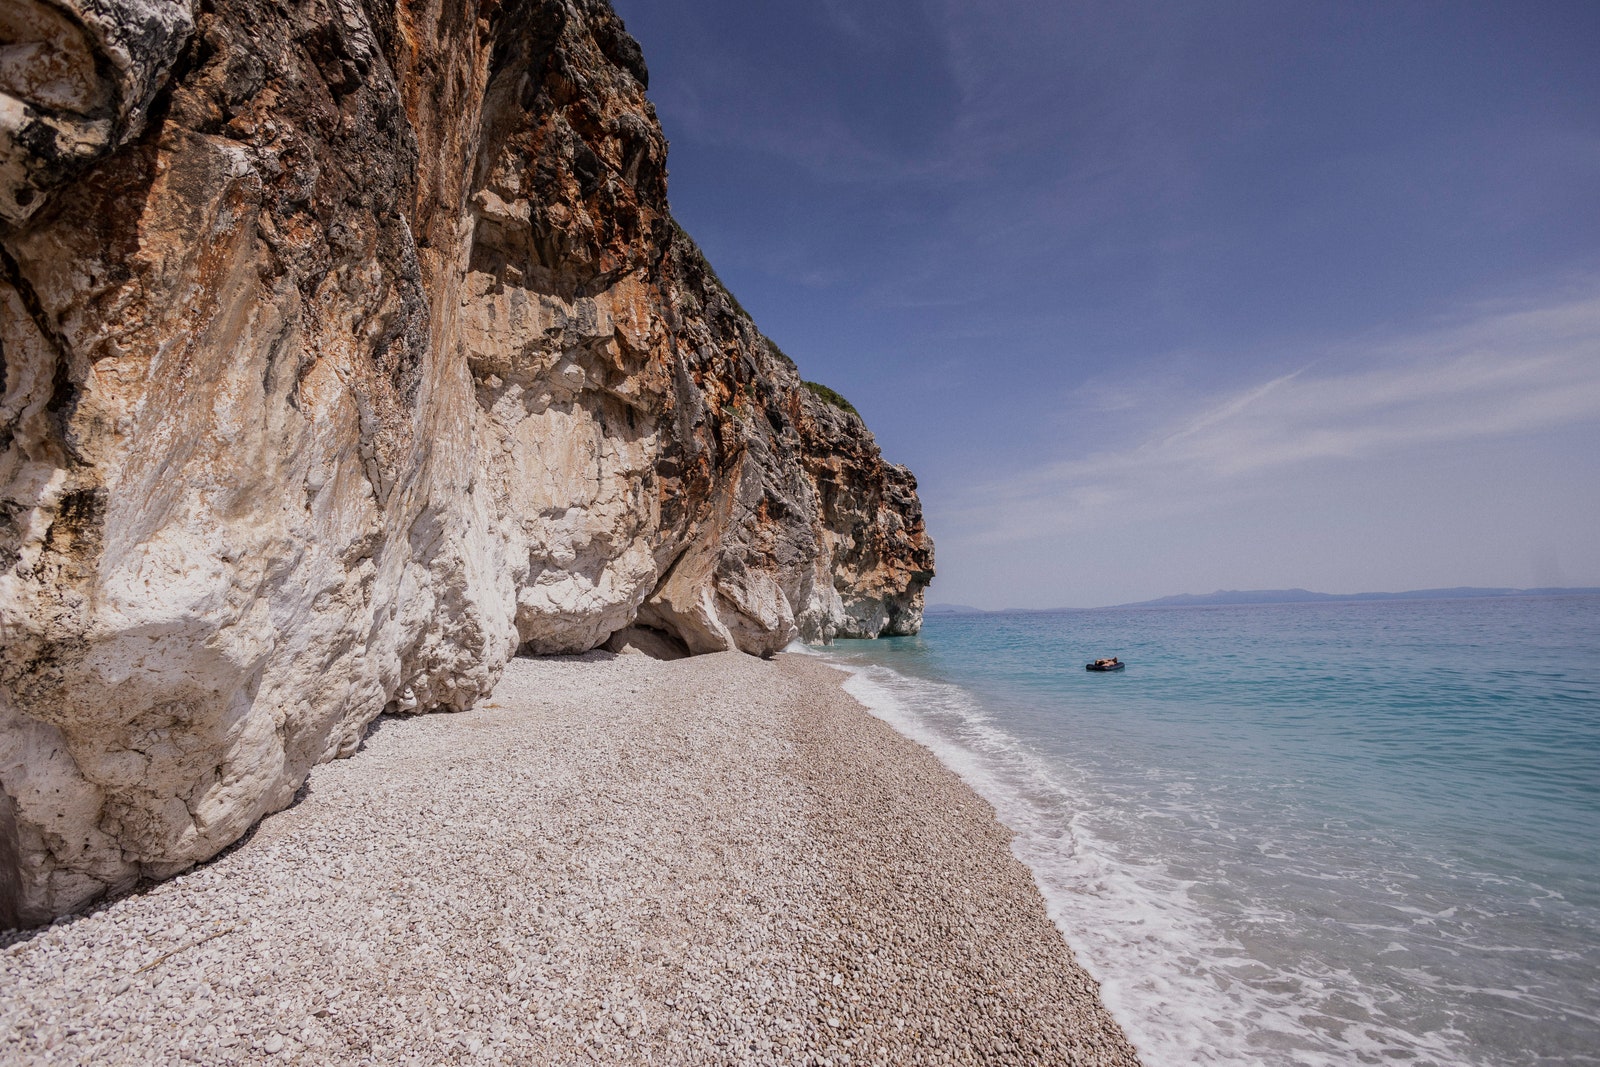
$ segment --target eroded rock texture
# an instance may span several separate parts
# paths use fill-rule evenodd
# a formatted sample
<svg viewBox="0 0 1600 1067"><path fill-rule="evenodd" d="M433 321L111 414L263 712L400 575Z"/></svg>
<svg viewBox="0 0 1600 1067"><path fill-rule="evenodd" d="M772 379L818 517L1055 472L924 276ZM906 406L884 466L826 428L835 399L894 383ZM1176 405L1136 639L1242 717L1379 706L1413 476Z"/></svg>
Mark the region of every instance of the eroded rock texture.
<svg viewBox="0 0 1600 1067"><path fill-rule="evenodd" d="M0 922L35 922L210 856L290 799L314 763L351 751L380 711L465 708L487 694L510 655L629 645L668 654L739 648L759 655L793 639L914 632L933 558L909 472L885 463L859 419L814 397L727 294L666 208L666 145L645 94L647 72L638 47L603 0L503 0L499 3L221 0L6 0L0 7L0 871Z"/></svg>

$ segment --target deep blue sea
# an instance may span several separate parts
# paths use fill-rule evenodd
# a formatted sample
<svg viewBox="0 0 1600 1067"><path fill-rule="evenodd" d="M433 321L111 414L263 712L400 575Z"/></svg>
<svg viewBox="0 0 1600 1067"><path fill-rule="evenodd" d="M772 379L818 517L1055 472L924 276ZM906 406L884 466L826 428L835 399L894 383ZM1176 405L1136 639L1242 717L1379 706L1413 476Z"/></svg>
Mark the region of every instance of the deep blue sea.
<svg viewBox="0 0 1600 1067"><path fill-rule="evenodd" d="M1522 598L929 616L919 637L835 644L822 653L855 672L847 688L903 732L926 744L990 800L1017 835L1014 850L1034 871L1056 920L1150 1067L1196 1064L1341 1065L1364 1063L1463 1065L1600 1064L1600 596ZM1084 662L1114 653L1129 665L1118 674L1086 673Z"/></svg>

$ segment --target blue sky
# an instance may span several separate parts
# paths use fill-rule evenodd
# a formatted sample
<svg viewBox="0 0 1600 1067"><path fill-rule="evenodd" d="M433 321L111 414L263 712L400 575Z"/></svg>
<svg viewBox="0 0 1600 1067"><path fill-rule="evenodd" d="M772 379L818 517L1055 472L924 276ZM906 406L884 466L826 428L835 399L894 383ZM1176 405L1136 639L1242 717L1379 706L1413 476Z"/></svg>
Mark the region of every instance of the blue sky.
<svg viewBox="0 0 1600 1067"><path fill-rule="evenodd" d="M757 322L813 378L841 391L861 410L888 457L916 471L940 566L930 600L990 607L1089 606L1221 588L1303 587L1339 592L1463 585L1600 585L1600 4L1590 2L1180 3L909 0L766 2L614 0L651 66L651 95L671 143L669 188L674 211Z"/></svg>

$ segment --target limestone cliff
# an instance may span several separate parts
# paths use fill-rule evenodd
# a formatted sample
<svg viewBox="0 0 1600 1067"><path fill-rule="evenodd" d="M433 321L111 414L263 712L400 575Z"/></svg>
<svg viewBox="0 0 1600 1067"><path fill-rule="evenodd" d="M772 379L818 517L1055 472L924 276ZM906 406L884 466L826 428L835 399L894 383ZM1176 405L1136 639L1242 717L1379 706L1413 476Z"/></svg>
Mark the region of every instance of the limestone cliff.
<svg viewBox="0 0 1600 1067"><path fill-rule="evenodd" d="M647 98L642 54L604 0L509 0L381 3L377 0L8 0L0 6L0 838L0 922L35 922L212 855L291 798L314 763L353 751L379 712L465 708L488 693L510 655L636 644L663 650L770 652L793 639L915 632L933 558L909 471L885 463L859 419L813 394L731 298L667 210L666 144Z"/></svg>

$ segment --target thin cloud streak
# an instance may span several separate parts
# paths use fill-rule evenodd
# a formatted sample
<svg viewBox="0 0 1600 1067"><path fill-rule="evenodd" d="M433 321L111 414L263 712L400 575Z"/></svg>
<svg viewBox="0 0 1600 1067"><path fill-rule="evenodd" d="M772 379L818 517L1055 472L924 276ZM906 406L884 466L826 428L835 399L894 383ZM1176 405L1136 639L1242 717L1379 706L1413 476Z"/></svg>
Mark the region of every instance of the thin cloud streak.
<svg viewBox="0 0 1600 1067"><path fill-rule="evenodd" d="M1004 543L1203 511L1266 492L1284 476L1301 476L1319 462L1401 462L1407 451L1468 440L1529 434L1600 420L1600 294L1596 294L1527 310L1487 312L1468 322L1423 334L1338 349L1313 363L1232 395L1219 397L1130 447L1045 464L1016 476L969 489L945 517L956 539L975 544Z"/></svg>

